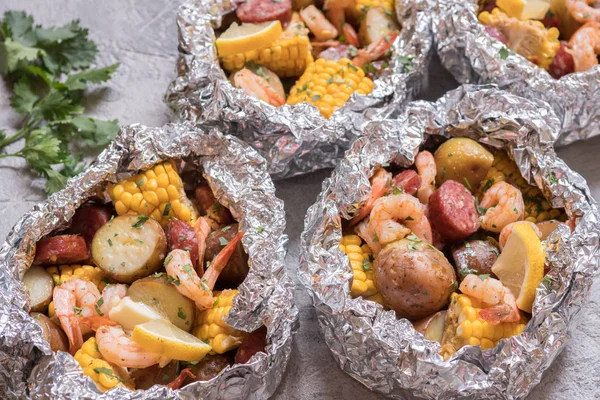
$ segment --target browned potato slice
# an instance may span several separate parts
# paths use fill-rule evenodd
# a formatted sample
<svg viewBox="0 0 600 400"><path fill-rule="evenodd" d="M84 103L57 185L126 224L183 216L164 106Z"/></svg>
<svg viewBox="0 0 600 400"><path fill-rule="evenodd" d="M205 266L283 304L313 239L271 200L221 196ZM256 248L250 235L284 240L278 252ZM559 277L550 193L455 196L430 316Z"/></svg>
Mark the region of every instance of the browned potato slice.
<svg viewBox="0 0 600 400"><path fill-rule="evenodd" d="M23 278L23 282L27 289L30 297L32 311L45 312L52 299L52 295L54 284L52 277L44 268L34 266L26 271Z"/></svg>
<svg viewBox="0 0 600 400"><path fill-rule="evenodd" d="M149 275L157 271L162 265L167 247L166 236L160 224L156 221L144 216L123 215L115 218L104 225L97 231L92 243L92 257L95 263L111 278L121 283L130 283L138 279Z"/></svg>
<svg viewBox="0 0 600 400"><path fill-rule="evenodd" d="M46 315L36 312L31 312L30 316L42 327L45 339L49 342L52 351L68 351L69 347L67 338L65 334L60 327L53 322Z"/></svg>
<svg viewBox="0 0 600 400"><path fill-rule="evenodd" d="M190 331L194 320L195 306L193 301L182 295L169 283L166 274L156 274L156 275L141 279L133 283L128 290L128 295L134 301L143 303L153 308L166 317L175 325L186 332Z"/></svg>
<svg viewBox="0 0 600 400"><path fill-rule="evenodd" d="M387 14L383 8L377 7L371 7L362 21L359 28L359 40L363 46L367 46L393 31L397 31L401 29L391 16Z"/></svg>

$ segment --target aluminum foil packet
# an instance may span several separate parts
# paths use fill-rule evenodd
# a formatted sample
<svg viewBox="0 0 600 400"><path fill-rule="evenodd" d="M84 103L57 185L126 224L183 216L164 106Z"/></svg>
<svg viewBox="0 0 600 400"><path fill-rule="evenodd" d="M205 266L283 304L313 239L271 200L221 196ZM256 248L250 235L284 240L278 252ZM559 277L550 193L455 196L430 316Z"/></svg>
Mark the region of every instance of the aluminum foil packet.
<svg viewBox="0 0 600 400"><path fill-rule="evenodd" d="M165 100L174 110L179 119L195 121L210 120L224 122L227 131L252 145L268 162L269 171L276 180L334 166L361 131L361 127L366 121L393 116L394 112L400 109L419 92L429 63L432 46L431 19L432 0L396 0L396 14L403 29L394 43L390 64L383 76L376 80L373 92L369 96L353 95L346 104L335 112L330 119L325 119L315 107L306 103L295 105L286 105L277 108L247 95L243 91L232 86L219 64L214 43L215 37L214 29L220 27L223 16L234 11L240 1L190 0L179 8L177 19L179 35L179 58L177 68L178 77L172 82L167 92Z"/></svg>
<svg viewBox="0 0 600 400"><path fill-rule="evenodd" d="M459 83L483 83L496 84L501 88L522 97L543 100L551 106L561 122L561 129L555 145L564 145L580 140L591 138L600 132L600 111L597 106L600 95L600 67L595 67L585 72L569 74L558 80L552 78L548 72L538 67L520 55L507 50L504 44L485 33L485 27L478 20L479 0L439 0L434 12L433 30L438 53L443 65Z"/></svg>
<svg viewBox="0 0 600 400"><path fill-rule="evenodd" d="M584 179L557 157L552 147L553 135L546 121L557 123L557 117L532 102L493 88L483 89L465 86L450 92L435 103L415 102L398 119L368 123L364 135L356 141L325 184L316 202L307 212L304 231L301 237L301 258L299 279L311 294L326 342L343 370L369 388L395 399L452 399L465 398L488 399L520 399L526 396L567 343L574 317L587 299L594 275L598 272L600 239L598 208ZM483 352L479 346L465 346L445 362L439 354L441 347L439 343L425 339L408 320L397 318L394 311L386 311L378 303L349 296L352 273L347 256L339 249L342 218L348 219L355 215L370 193L369 177L378 166L391 163L404 167L412 165L421 145L427 140L435 141L451 137L468 137L495 148L505 149L513 156L524 178L541 189L554 207L564 207L568 216L577 218L577 226L572 235L566 225L554 232L544 243L550 273L538 288L531 321L522 334L501 341L495 348Z"/></svg>
<svg viewBox="0 0 600 400"><path fill-rule="evenodd" d="M275 188L268 175L264 159L247 145L232 137L225 136L213 127L182 123L153 128L137 125L125 126L116 138L85 172L69 180L65 189L53 195L23 216L16 224L0 250L0 393L2 398L105 399L265 399L273 393L280 382L291 352L292 333L296 328L297 310L293 302L292 282L283 271L287 240L283 202L275 197ZM118 182L167 159L183 160L187 168L201 172L209 182L218 201L229 208L245 233L242 241L249 258L250 271L236 297L227 322L237 329L252 331L267 325L267 353L257 353L247 364L228 367L210 381L196 382L176 391L163 386L155 386L148 390L131 391L121 387L102 394L89 377L84 376L79 365L70 354L62 352L53 353L43 337L41 328L29 315L29 298L21 280L26 269L31 265L38 240L53 231L66 225L78 207L89 198L105 191L108 182Z"/></svg>

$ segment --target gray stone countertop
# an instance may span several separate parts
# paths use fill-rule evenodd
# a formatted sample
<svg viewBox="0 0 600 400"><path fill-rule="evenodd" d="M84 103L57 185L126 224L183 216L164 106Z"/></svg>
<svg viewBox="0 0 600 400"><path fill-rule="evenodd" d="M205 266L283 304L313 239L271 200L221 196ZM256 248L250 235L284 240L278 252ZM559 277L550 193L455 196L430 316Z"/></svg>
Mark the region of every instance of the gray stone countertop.
<svg viewBox="0 0 600 400"><path fill-rule="evenodd" d="M119 61L121 65L109 85L95 89L89 96L90 115L109 119L118 118L121 124L140 123L151 126L160 126L169 121L170 114L162 98L168 84L174 77L177 51L175 16L179 1L161 0L136 1L130 0L1 0L0 13L9 10L24 10L34 15L36 23L53 25L66 23L73 19L79 19L99 48L99 67ZM384 397L373 393L339 369L323 340L308 294L299 285L294 293L300 312L300 327L294 338L292 357L282 382L273 399L380 399ZM577 324L571 331L571 340L527 399L536 400L599 399L600 394L600 285L597 279L591 291L590 303L577 316ZM38 202L44 199L43 185L19 160L3 159L0 163L0 216L0 237L5 237L19 217ZM312 174L276 183L278 196L285 201L288 234L290 238L287 260L287 271L295 280L299 249L299 237L302 231L305 210L314 202L320 190L321 183L331 171L321 171ZM571 167L585 177L595 198L600 199L600 161L600 137L559 149L558 153ZM423 98L433 100L457 85L434 59L429 79ZM8 99L9 91L4 82L0 80L0 127L13 128L19 124L19 117L11 112Z"/></svg>

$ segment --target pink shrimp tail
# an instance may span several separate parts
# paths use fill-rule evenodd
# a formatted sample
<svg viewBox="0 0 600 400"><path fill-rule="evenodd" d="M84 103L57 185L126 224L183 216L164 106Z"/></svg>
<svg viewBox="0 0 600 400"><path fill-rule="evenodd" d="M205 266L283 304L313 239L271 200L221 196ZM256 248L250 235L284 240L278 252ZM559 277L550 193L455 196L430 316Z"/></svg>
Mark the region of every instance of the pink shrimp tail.
<svg viewBox="0 0 600 400"><path fill-rule="evenodd" d="M350 222L350 227L355 225L362 220L371 213L374 205L375 201L382 197L386 191L386 182L381 181L377 180L372 185L372 190L371 195L365 204L361 209L358 215L353 218Z"/></svg>
<svg viewBox="0 0 600 400"><path fill-rule="evenodd" d="M118 325L117 323L104 316L94 316L90 317L84 317L81 319L81 323L86 325L90 327L93 331L97 331L100 327L105 326L114 326Z"/></svg>
<svg viewBox="0 0 600 400"><path fill-rule="evenodd" d="M83 336L79 320L73 311L72 315L67 314L63 314L64 310L73 310L76 303L74 294L64 288L58 287L54 288L53 296L55 303L55 307L62 329L66 334L69 341L69 351L71 355L75 354L83 344Z"/></svg>
<svg viewBox="0 0 600 400"><path fill-rule="evenodd" d="M198 243L198 264L196 269L198 276L202 276L204 273L204 258L206 247L206 240L211 231L210 225L209 224L204 217L199 217L194 227Z"/></svg>
<svg viewBox="0 0 600 400"><path fill-rule="evenodd" d="M504 322L520 322L520 313L516 312L510 305L506 304L500 304L480 310L479 315L481 318L494 325Z"/></svg>

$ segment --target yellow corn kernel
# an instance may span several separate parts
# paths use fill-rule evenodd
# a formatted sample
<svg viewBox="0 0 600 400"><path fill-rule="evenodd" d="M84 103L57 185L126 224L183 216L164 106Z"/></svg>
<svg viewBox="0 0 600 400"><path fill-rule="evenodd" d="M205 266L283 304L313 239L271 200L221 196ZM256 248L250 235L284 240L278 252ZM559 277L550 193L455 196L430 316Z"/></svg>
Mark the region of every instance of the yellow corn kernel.
<svg viewBox="0 0 600 400"><path fill-rule="evenodd" d="M106 285L107 279L102 269L89 265L83 265L76 264L72 265L63 265L50 267L45 270L52 276L54 282L57 286L73 278L77 278L94 283L98 287L99 291L102 291Z"/></svg>
<svg viewBox="0 0 600 400"><path fill-rule="evenodd" d="M370 8L375 7L380 7L384 9L387 14L391 15L394 11L394 0L356 0L354 3L354 16L358 18L365 15Z"/></svg>
<svg viewBox="0 0 600 400"><path fill-rule="evenodd" d="M383 300L376 287L374 281L371 258L372 253L366 244L361 246L362 240L356 235L347 235L342 237L340 244L340 248L347 256L350 262L353 274L351 286L351 294L353 298L360 297L377 302L383 305Z"/></svg>
<svg viewBox="0 0 600 400"><path fill-rule="evenodd" d="M224 319L226 318L233 304L233 299L239 291L228 289L221 292L214 292L215 300L212 308L202 311L198 311L193 332L195 336L207 343L213 348L211 353L221 354L239 347L246 334L246 333L235 329L226 323Z"/></svg>
<svg viewBox="0 0 600 400"><path fill-rule="evenodd" d="M493 348L500 339L507 338L521 333L525 327L527 321L518 324L512 323L501 323L493 325L482 319L479 315L481 303L475 299L464 294L452 293L450 305L447 313L446 322L446 327L442 341L442 349L441 353L445 360L465 345L481 345L482 349L486 349ZM473 305L478 302L478 306Z"/></svg>
<svg viewBox="0 0 600 400"><path fill-rule="evenodd" d="M295 84L290 91L287 101L288 104L297 104L303 102L307 102L317 107L324 117L329 118L334 111L347 102L353 92L364 95L368 94L373 90L374 84L365 74L363 70L354 66L349 59L343 58L338 61L319 59L307 67L304 73ZM324 75L327 76L326 81L326 86L322 86L320 83ZM336 92L336 98L327 93L330 91Z"/></svg>
<svg viewBox="0 0 600 400"><path fill-rule="evenodd" d="M90 377L94 382L102 391L106 391L115 387L123 385L128 388L133 390L134 388L130 382L126 382L118 373L116 369L109 363L102 359L102 355L98 350L97 343L95 337L90 337L76 353L74 357L81 367L85 375Z"/></svg>
<svg viewBox="0 0 600 400"><path fill-rule="evenodd" d="M197 217L197 213L184 191L183 184L172 162L165 162L156 165L151 169L119 183L115 185L110 184L108 190L118 215L131 214L140 214L152 217L166 227L169 219L173 217L193 224Z"/></svg>

